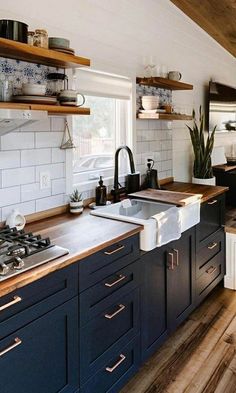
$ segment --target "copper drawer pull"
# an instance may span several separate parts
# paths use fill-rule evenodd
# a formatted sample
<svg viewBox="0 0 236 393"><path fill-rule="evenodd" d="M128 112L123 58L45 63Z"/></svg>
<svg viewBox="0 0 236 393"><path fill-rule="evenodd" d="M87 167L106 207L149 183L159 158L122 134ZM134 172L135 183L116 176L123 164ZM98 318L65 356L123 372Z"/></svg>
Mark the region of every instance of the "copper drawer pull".
<svg viewBox="0 0 236 393"><path fill-rule="evenodd" d="M211 250L215 248L218 244L217 242L214 242L207 246L208 249Z"/></svg>
<svg viewBox="0 0 236 393"><path fill-rule="evenodd" d="M218 202L216 201L218 200L213 200L209 202L208 201L208 205L213 205Z"/></svg>
<svg viewBox="0 0 236 393"><path fill-rule="evenodd" d="M22 301L22 298L18 296L14 296L12 301L1 306L0 307L0 311L2 311L7 308L8 308L17 303Z"/></svg>
<svg viewBox="0 0 236 393"><path fill-rule="evenodd" d="M12 350L16 347L22 343L22 340L17 337L14 340L14 344L11 345L5 349L0 352L0 357L4 355L8 352Z"/></svg>
<svg viewBox="0 0 236 393"><path fill-rule="evenodd" d="M123 362L126 358L126 356L122 354L120 354L119 358L120 358L118 362L112 367L106 367L106 371L109 371L107 372L111 373Z"/></svg>
<svg viewBox="0 0 236 393"><path fill-rule="evenodd" d="M117 315L122 311L125 309L125 305L119 304L119 307L117 311L116 311L112 314L105 314L105 318L110 319L111 319Z"/></svg>
<svg viewBox="0 0 236 393"><path fill-rule="evenodd" d="M105 283L105 286L110 288L122 281L127 277L123 275L119 275L118 277L119 277L118 279L111 283Z"/></svg>
<svg viewBox="0 0 236 393"><path fill-rule="evenodd" d="M179 266L179 250L177 249L173 249L176 254L176 266Z"/></svg>
<svg viewBox="0 0 236 393"><path fill-rule="evenodd" d="M211 275L212 274L217 271L217 267L215 267L211 266L210 268L206 270L206 273Z"/></svg>
<svg viewBox="0 0 236 393"><path fill-rule="evenodd" d="M168 255L168 269L170 270L174 270L174 254L169 252ZM170 260L171 258L171 262Z"/></svg>
<svg viewBox="0 0 236 393"><path fill-rule="evenodd" d="M120 245L119 247L112 251L105 251L104 254L107 255L111 255L115 253L120 251L120 250L124 249L125 246L124 245Z"/></svg>

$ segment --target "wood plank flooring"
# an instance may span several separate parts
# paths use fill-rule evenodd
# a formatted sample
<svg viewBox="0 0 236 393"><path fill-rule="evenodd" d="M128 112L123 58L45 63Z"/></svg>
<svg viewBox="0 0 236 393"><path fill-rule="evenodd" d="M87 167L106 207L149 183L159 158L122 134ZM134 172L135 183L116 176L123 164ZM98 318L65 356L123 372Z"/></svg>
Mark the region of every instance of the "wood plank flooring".
<svg viewBox="0 0 236 393"><path fill-rule="evenodd" d="M224 393L236 393L236 292L222 288L217 288L189 317L154 355L144 365L136 375L121 391L121 393Z"/></svg>

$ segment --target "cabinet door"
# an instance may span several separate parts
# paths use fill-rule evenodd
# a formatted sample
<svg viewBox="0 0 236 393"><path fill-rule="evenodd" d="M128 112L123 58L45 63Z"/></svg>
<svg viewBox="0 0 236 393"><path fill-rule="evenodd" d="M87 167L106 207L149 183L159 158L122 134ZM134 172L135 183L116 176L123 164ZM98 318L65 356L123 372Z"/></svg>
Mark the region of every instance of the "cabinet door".
<svg viewBox="0 0 236 393"><path fill-rule="evenodd" d="M167 274L166 269L166 247L162 247L159 249L157 248L147 253L142 256L141 264L143 281L141 301L142 303L141 310L142 316L141 320L142 332L142 359L144 360L154 353L167 336L167 316L166 314L167 310L166 297L167 285L166 278Z"/></svg>
<svg viewBox="0 0 236 393"><path fill-rule="evenodd" d="M75 391L79 387L78 364L78 322L77 313L78 301L76 297L43 316L7 337L0 341L0 363L1 367L0 390L1 393L24 393L28 392L41 393L70 393Z"/></svg>
<svg viewBox="0 0 236 393"><path fill-rule="evenodd" d="M181 238L170 245L167 255L167 299L168 321L168 327L170 331L173 331L188 315L194 308L194 297L195 289L194 291L195 273L195 228L182 234Z"/></svg>

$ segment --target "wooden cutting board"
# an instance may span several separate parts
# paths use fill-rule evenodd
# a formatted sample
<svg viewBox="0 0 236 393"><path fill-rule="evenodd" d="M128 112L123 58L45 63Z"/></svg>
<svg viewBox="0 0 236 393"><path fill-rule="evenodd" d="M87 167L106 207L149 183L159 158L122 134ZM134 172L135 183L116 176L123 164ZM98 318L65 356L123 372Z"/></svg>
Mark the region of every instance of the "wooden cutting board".
<svg viewBox="0 0 236 393"><path fill-rule="evenodd" d="M197 200L201 199L202 195L200 194L195 194L180 192L169 191L163 190L149 189L145 189L147 190L144 190L129 194L130 197L137 198L147 199L149 200L168 203L173 204L179 206L185 206Z"/></svg>

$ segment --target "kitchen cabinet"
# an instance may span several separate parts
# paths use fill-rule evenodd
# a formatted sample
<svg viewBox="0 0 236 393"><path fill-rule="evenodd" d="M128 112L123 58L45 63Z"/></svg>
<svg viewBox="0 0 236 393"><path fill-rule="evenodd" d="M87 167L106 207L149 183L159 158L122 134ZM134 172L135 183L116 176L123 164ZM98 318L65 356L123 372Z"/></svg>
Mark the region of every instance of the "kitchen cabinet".
<svg viewBox="0 0 236 393"><path fill-rule="evenodd" d="M143 280L141 302L142 350L142 359L144 360L154 353L159 346L167 337L187 316L194 309L194 297L195 241L195 227L183 233L180 239L160 248L157 248L147 253L142 256L142 272Z"/></svg>

